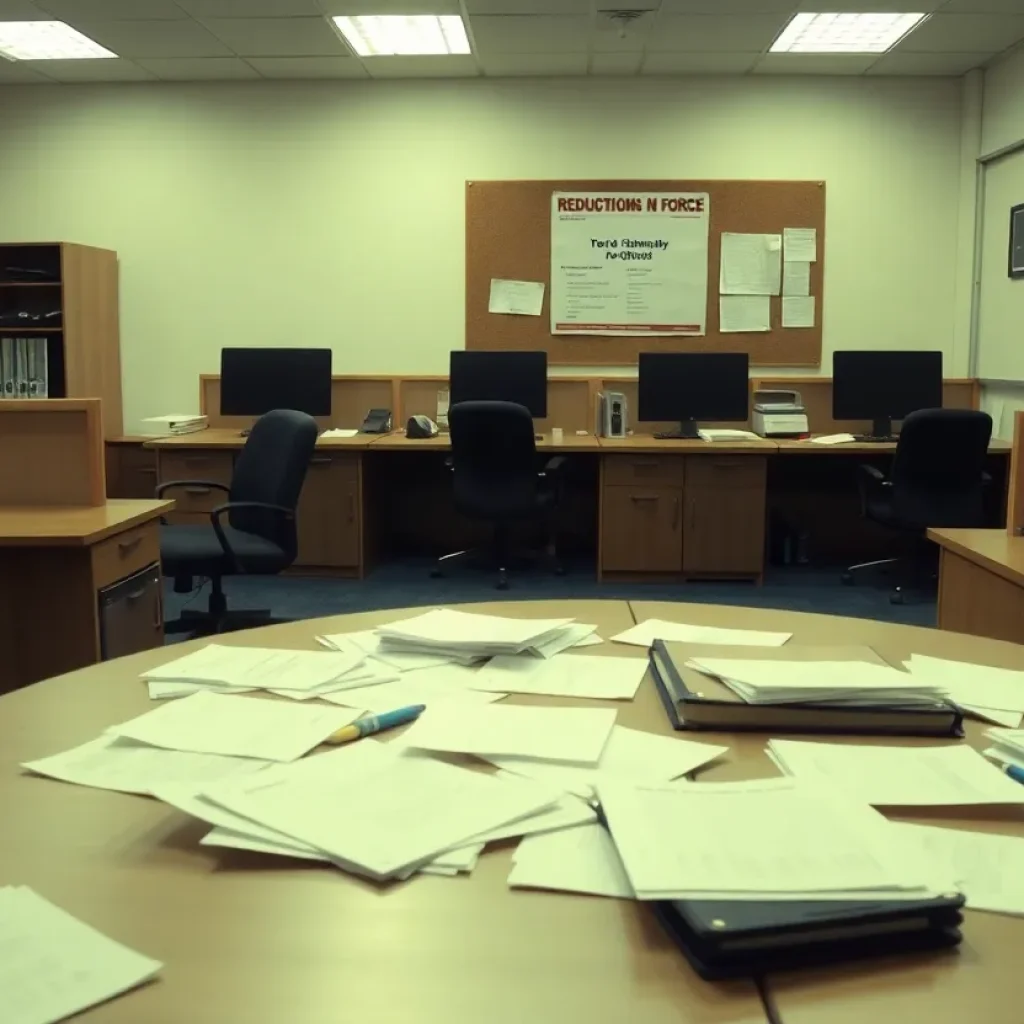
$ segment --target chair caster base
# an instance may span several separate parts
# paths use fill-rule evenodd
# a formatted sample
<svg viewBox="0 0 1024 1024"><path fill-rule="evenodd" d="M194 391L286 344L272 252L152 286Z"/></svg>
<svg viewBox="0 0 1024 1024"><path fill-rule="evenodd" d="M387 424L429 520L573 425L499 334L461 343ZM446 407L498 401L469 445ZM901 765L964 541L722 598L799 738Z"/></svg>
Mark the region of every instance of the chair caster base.
<svg viewBox="0 0 1024 1024"><path fill-rule="evenodd" d="M889 595L889 602L894 605L905 605L905 596L902 591L897 590Z"/></svg>
<svg viewBox="0 0 1024 1024"><path fill-rule="evenodd" d="M509 583L505 569L499 569L498 578L496 585L496 589L504 591L509 590Z"/></svg>

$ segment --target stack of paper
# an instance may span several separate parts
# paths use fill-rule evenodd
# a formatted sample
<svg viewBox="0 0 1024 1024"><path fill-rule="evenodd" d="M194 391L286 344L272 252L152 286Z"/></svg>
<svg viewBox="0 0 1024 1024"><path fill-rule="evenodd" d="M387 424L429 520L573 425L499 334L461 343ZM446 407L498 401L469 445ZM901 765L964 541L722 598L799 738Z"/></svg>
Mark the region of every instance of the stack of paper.
<svg viewBox="0 0 1024 1024"><path fill-rule="evenodd" d="M163 965L120 944L68 914L25 886L0 887L0 1008L0 1019L6 1024L51 1024L118 996L152 979Z"/></svg>
<svg viewBox="0 0 1024 1024"><path fill-rule="evenodd" d="M287 762L297 759L360 716L361 711L331 706L292 704L249 697L226 696L203 692L163 706L106 730L108 736L120 737L163 749Z"/></svg>
<svg viewBox="0 0 1024 1024"><path fill-rule="evenodd" d="M641 785L662 785L689 773L727 752L727 747L652 734L616 725L597 763L593 765L570 764L533 757L485 755L485 759L509 771L541 781L587 799L592 797L602 781L626 781Z"/></svg>
<svg viewBox="0 0 1024 1024"><path fill-rule="evenodd" d="M927 679L942 687L949 698L963 709L979 718L1010 729L1018 729L1024 717L1024 672L963 663L914 654L904 666L917 678Z"/></svg>
<svg viewBox="0 0 1024 1024"><path fill-rule="evenodd" d="M388 652L445 655L464 664L497 655L532 653L548 657L585 638L572 619L520 619L470 613L448 609L436 609L415 617L379 627L375 632L380 639L379 658ZM596 627L588 627L586 636Z"/></svg>
<svg viewBox="0 0 1024 1024"><path fill-rule="evenodd" d="M508 877L508 886L556 890L630 899L635 896L611 835L601 824L593 823L530 836L521 842L513 856L513 867Z"/></svg>
<svg viewBox="0 0 1024 1024"><path fill-rule="evenodd" d="M933 682L888 666L856 661L784 662L767 660L696 657L687 662L687 666L719 680L748 704L777 704L811 702L880 703L905 703L916 700L932 702L944 696L944 689Z"/></svg>
<svg viewBox="0 0 1024 1024"><path fill-rule="evenodd" d="M856 439L852 433L837 433L839 434L817 436L810 439L811 443L822 445L834 445L854 442Z"/></svg>
<svg viewBox="0 0 1024 1024"><path fill-rule="evenodd" d="M210 645L143 673L141 677L149 683L150 696L154 698L185 696L200 691L234 693L261 689L294 699L303 700L347 688L397 678L397 671L369 662L362 651L304 651Z"/></svg>
<svg viewBox="0 0 1024 1024"><path fill-rule="evenodd" d="M992 741L992 745L984 751L985 755L990 757L1004 764L1012 764L1024 769L1024 730L1005 728L990 728L985 731L985 736Z"/></svg>
<svg viewBox="0 0 1024 1024"><path fill-rule="evenodd" d="M757 631L674 623L656 619L648 619L613 637L613 641L650 648L655 639L700 644L751 646L782 646L792 637L792 633Z"/></svg>
<svg viewBox="0 0 1024 1024"><path fill-rule="evenodd" d="M781 740L771 740L766 751L782 771L801 780L818 783L837 793L841 792L875 806L949 806L1024 803L1024 787L1010 779L971 748L963 745L934 747L897 747L861 744L837 744Z"/></svg>
<svg viewBox="0 0 1024 1024"><path fill-rule="evenodd" d="M702 429L698 431L700 438L707 442L752 441L759 441L764 439L752 431L741 429Z"/></svg>
<svg viewBox="0 0 1024 1024"><path fill-rule="evenodd" d="M164 416L147 417L142 420L143 434L147 436L166 436L183 435L200 431L206 429L208 425L208 419L206 415L198 414L171 414Z"/></svg>
<svg viewBox="0 0 1024 1024"><path fill-rule="evenodd" d="M372 629L347 633L316 636L317 641L329 649L340 652L357 653L399 673L457 663L457 658L454 654L409 652L387 649L383 647L381 639Z"/></svg>
<svg viewBox="0 0 1024 1024"><path fill-rule="evenodd" d="M565 655L544 660L514 656L497 656L475 673L467 685L477 690L507 693L524 693L586 698L632 700L648 668L647 658L606 657L577 655Z"/></svg>
<svg viewBox="0 0 1024 1024"><path fill-rule="evenodd" d="M639 899L795 900L800 899L898 899L921 898L956 888L938 867L923 860L911 846L900 842L894 827L873 809L823 788L785 779L748 782L677 784L674 788L646 789L619 783L602 783L599 796L615 843L631 884Z"/></svg>

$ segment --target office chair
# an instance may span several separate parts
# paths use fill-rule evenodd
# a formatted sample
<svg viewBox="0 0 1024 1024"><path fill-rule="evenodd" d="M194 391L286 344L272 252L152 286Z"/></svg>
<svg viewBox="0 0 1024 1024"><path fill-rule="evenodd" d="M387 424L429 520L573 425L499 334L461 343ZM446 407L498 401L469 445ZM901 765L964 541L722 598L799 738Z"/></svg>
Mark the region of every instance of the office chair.
<svg viewBox="0 0 1024 1024"><path fill-rule="evenodd" d="M975 527L985 525L984 494L991 479L984 470L993 424L989 414L972 410L935 409L914 412L904 420L889 478L872 464L858 467L862 517L882 525L917 535L923 541L928 527ZM906 558L888 558L851 566L843 575L843 583L852 584L857 571L907 565ZM908 565L920 579L921 562L927 561L930 576L934 574L935 556L933 546L921 544L922 551ZM904 603L904 585L897 585L889 599L894 603Z"/></svg>
<svg viewBox="0 0 1024 1024"><path fill-rule="evenodd" d="M223 576L247 574L277 574L292 564L297 554L296 506L318 435L316 420L304 413L292 410L277 410L264 414L255 424L234 464L230 487L213 481L181 480L162 483L157 488L156 497L185 486L210 487L228 491L228 500L211 511L209 525L162 525L160 543L164 575L174 577L176 593L190 593L193 576L209 577L212 586L207 611L183 611L180 618L164 625L167 633L193 632L204 635L271 623L269 609L229 613L222 587Z"/></svg>
<svg viewBox="0 0 1024 1024"><path fill-rule="evenodd" d="M453 405L448 412L452 454L447 463L452 472L455 509L468 517L493 524L492 556L498 572L497 589L508 589L507 567L510 555L511 528L517 523L534 521L546 527L546 552L558 575L564 572L557 555L554 516L560 495L564 455L550 459L542 470L538 470L533 420L527 408L515 403L495 401L468 401ZM440 557L431 576L442 577L447 566L475 552L464 550Z"/></svg>

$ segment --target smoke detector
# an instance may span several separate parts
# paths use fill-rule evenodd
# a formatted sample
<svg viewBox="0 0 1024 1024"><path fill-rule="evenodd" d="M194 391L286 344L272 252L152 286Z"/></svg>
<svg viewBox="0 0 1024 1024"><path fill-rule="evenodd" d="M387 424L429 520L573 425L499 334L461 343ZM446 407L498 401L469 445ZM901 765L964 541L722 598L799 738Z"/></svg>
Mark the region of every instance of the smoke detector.
<svg viewBox="0 0 1024 1024"><path fill-rule="evenodd" d="M612 9L600 11L598 16L608 21L612 29L616 31L620 39L626 39L629 28L646 14L647 10L637 9Z"/></svg>

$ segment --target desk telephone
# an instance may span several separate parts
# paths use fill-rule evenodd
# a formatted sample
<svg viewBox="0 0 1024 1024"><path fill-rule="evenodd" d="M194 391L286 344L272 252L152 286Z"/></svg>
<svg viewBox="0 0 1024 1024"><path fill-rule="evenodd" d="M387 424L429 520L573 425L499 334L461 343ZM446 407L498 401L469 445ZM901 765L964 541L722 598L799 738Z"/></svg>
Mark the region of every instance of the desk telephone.
<svg viewBox="0 0 1024 1024"><path fill-rule="evenodd" d="M390 410L385 408L374 408L368 412L360 428L360 433L369 433L380 434L389 432L392 427L392 414Z"/></svg>

